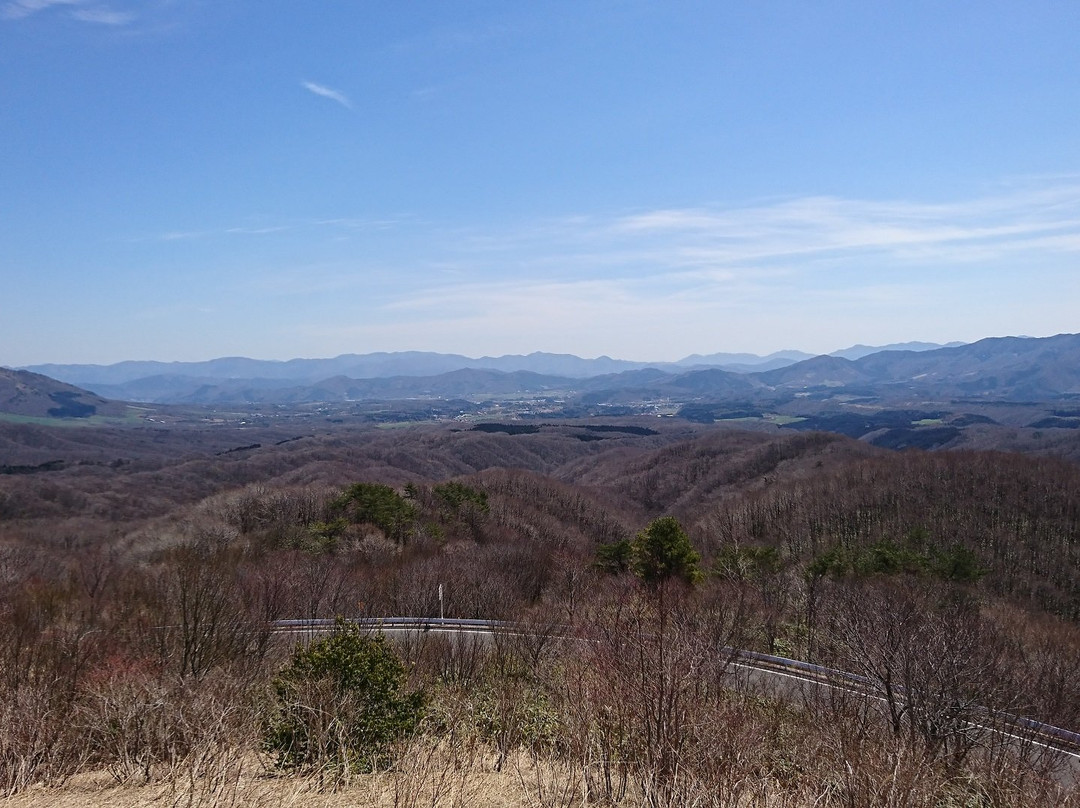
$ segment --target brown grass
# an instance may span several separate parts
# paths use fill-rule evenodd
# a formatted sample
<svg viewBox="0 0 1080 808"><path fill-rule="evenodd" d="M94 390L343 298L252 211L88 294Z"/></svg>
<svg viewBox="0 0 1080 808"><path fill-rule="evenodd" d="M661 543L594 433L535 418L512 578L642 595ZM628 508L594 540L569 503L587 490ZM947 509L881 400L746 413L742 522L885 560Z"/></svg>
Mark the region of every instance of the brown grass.
<svg viewBox="0 0 1080 808"><path fill-rule="evenodd" d="M199 808L213 806L252 806L256 808L340 808L362 806L373 808L429 807L434 808L467 808L474 805L495 808L525 808L539 804L524 787L516 768L493 771L494 754L481 755L477 749L446 750L445 745L423 738L412 744L393 770L353 776L344 781L334 777L282 775L267 769L254 755L230 769L227 776L186 777L183 772L167 782L119 785L108 771L94 771L73 777L62 787L32 787L4 801L5 808L37 808L43 805L58 808L134 808L138 806L166 806L170 808Z"/></svg>
<svg viewBox="0 0 1080 808"><path fill-rule="evenodd" d="M965 786L964 781L944 779L916 757L889 754L881 747L859 756L853 769L849 750L831 749L827 741L810 752L789 750L805 764L807 755L818 756L823 770L802 777L762 768L763 758L742 772L734 789L721 789L708 777L688 776L674 792L654 793L645 782L636 782L614 802L601 796L590 796L590 769L597 763L516 750L501 770L496 770L497 751L471 742L452 747L444 741L423 736L409 744L393 769L343 778L331 775L291 776L274 772L255 754L225 761L213 770L178 767L168 779L147 784L120 784L106 771L85 772L71 778L61 787L33 786L3 801L4 808L134 808L138 806L161 806L167 808L347 808L603 808L607 806L678 806L682 808L809 808L813 806L876 808L922 808L926 806L1015 806L1019 808L1063 808L1076 805L1075 797L1055 788L1024 794L984 781L982 787ZM761 754L758 746L768 739L744 737L751 757Z"/></svg>

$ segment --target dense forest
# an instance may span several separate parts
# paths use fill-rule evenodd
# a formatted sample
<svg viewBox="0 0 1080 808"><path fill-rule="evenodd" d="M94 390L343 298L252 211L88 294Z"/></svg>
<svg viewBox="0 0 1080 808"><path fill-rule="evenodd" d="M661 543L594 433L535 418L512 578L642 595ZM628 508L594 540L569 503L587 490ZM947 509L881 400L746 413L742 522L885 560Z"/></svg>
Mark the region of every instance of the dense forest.
<svg viewBox="0 0 1080 808"><path fill-rule="evenodd" d="M894 451L828 432L747 431L655 418L530 429L417 426L395 429L337 427L299 436L282 427L189 429L0 427L0 715L0 790L17 798L106 772L103 788L140 788L185 805L251 801L250 784L302 783L372 804L492 805L1029 806L1078 804L1061 758L1043 747L993 731L1020 717L1080 731L1080 467L1067 459L992 450ZM274 629L274 621L313 618L446 617L507 621L492 639L422 633L382 645L346 626L304 648ZM877 700L840 690L780 699L738 676L732 647L822 664L860 676ZM384 741L367 751L344 730L379 713L370 698L359 706L336 691L349 649L381 659L382 705L397 704ZM288 704L323 720L318 739L303 721L304 755ZM513 788L495 798L486 779L507 775Z"/></svg>

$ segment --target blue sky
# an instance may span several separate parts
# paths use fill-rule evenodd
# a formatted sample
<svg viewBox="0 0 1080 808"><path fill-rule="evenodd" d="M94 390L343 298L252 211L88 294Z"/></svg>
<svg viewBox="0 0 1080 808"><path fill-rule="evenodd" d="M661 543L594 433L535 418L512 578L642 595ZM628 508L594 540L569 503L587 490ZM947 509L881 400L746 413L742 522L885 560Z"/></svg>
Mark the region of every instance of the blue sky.
<svg viewBox="0 0 1080 808"><path fill-rule="evenodd" d="M550 351L654 361L717 351L832 350L856 343L973 340L990 335L1080 332L1080 5L1070 0L1011 2L720 2L578 0L567 2L181 0L0 0L0 364L206 359L230 355L283 359L390 350L433 350L477 356Z"/></svg>

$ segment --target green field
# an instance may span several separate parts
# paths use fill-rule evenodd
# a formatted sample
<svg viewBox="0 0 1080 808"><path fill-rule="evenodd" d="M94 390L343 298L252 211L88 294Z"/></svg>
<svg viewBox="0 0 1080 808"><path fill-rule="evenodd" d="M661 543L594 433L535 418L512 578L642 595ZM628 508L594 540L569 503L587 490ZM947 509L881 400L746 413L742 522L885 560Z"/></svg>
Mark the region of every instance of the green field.
<svg viewBox="0 0 1080 808"><path fill-rule="evenodd" d="M0 412L0 423L7 423L28 424L40 426L71 427L112 426L130 426L140 422L142 416L133 408L124 415L114 416L95 415L82 418L62 418L20 415Z"/></svg>
<svg viewBox="0 0 1080 808"><path fill-rule="evenodd" d="M776 414L766 414L763 420L780 426L784 426L805 421L806 417Z"/></svg>

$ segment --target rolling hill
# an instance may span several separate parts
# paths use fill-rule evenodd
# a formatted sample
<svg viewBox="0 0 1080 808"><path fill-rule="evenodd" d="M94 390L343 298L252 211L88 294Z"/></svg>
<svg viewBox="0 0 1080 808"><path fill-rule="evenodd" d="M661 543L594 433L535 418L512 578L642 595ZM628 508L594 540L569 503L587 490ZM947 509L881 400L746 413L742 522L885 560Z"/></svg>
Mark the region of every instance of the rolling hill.
<svg viewBox="0 0 1080 808"><path fill-rule="evenodd" d="M31 418L82 419L97 415L122 416L128 409L127 405L106 399L87 391L42 375L25 371L0 368L0 413Z"/></svg>

